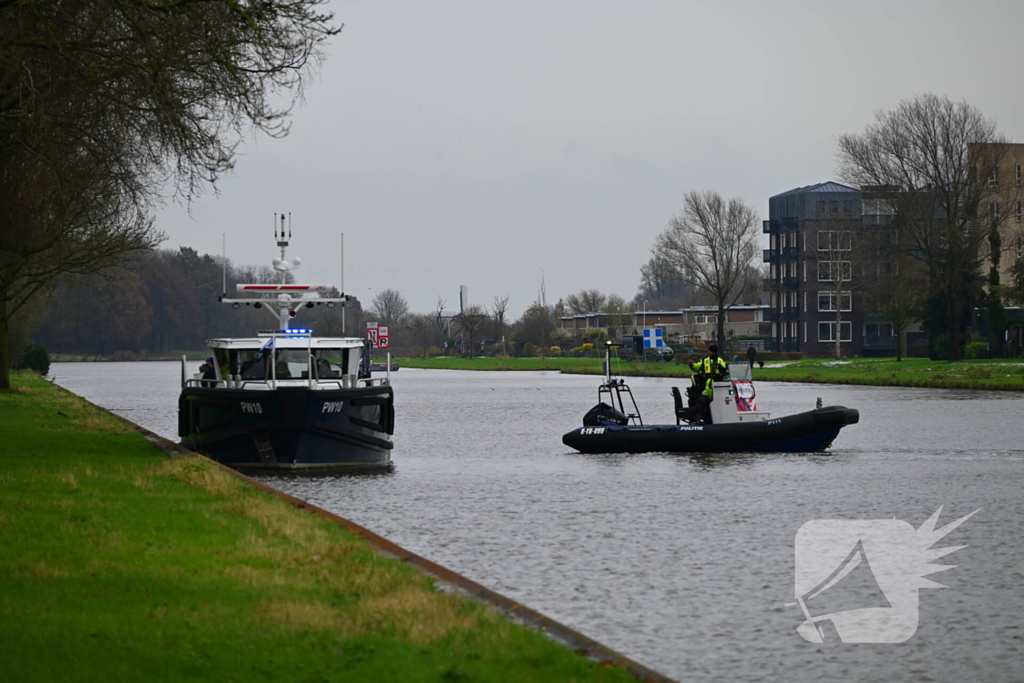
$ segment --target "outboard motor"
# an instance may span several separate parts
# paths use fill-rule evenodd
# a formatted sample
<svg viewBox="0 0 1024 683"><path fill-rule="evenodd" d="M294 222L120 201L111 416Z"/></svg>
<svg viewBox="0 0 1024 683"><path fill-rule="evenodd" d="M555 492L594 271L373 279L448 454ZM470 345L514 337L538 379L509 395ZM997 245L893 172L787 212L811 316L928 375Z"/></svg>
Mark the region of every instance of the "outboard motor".
<svg viewBox="0 0 1024 683"><path fill-rule="evenodd" d="M627 416L613 407L603 402L601 402L588 411L583 418L583 426L604 426L627 425L629 421Z"/></svg>

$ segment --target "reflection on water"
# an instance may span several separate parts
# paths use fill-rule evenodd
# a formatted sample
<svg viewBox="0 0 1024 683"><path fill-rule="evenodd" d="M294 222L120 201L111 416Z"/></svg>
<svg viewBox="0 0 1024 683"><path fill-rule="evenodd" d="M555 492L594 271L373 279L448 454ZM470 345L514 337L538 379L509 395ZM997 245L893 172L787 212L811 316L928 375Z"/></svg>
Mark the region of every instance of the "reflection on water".
<svg viewBox="0 0 1024 683"><path fill-rule="evenodd" d="M812 409L816 399L860 409L861 423L842 430L830 455L580 455L561 445L561 434L575 427L596 399L597 378L540 373L474 373L404 370L393 375L396 397L395 472L374 477L264 478L267 483L362 524L387 538L547 614L656 669L684 680L1018 680L1024 605L1020 530L1024 521L1024 397L1018 394L766 383L758 385L758 405L780 415ZM898 645L809 644L795 632L804 615L783 603L794 601L794 537L801 524L812 519L902 519L917 527L943 504L942 524L982 507L982 511L946 538L946 545L970 545L946 562L958 567L934 577L951 588L920 590L920 626L909 642ZM179 366L172 363L105 364L54 364L57 382L170 438L175 438ZM638 379L631 382L646 423L674 423L670 387L679 380Z"/></svg>

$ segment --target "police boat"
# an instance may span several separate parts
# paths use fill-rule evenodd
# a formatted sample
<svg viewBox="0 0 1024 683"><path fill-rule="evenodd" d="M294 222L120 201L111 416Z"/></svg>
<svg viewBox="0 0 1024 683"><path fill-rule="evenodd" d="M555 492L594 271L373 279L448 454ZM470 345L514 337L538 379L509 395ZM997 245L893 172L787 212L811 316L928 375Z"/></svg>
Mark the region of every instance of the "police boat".
<svg viewBox="0 0 1024 683"><path fill-rule="evenodd" d="M371 378L369 342L354 337L316 337L310 329L289 327L300 311L318 306L344 305L349 297L334 295L334 285L305 285L285 283L286 273L300 265L300 259L286 260L285 254L291 235L290 225L286 238L283 213L279 238L275 216L275 237L282 256L272 262L281 275L281 284L238 284L239 298L220 297L220 301L237 309L248 306L269 311L279 327L258 332L254 337L212 339L207 342L213 361L204 373L189 376L182 357L182 388L179 400L179 435L184 446L240 471L258 473L373 471L390 470L394 416L394 402L389 369L383 377Z"/></svg>
<svg viewBox="0 0 1024 683"><path fill-rule="evenodd" d="M587 412L583 420L583 426L564 435L562 443L583 453L628 453L667 452L671 453L772 452L806 453L823 451L830 447L842 428L859 422L859 411L841 406L829 406L782 417L771 418L770 413L757 409L755 388L747 364L730 364L728 378L715 383L709 415L696 405L684 406L678 386L671 389L675 404L676 425L645 425L632 393L625 381L611 377L610 351L606 355L606 376L598 391L598 404Z"/></svg>

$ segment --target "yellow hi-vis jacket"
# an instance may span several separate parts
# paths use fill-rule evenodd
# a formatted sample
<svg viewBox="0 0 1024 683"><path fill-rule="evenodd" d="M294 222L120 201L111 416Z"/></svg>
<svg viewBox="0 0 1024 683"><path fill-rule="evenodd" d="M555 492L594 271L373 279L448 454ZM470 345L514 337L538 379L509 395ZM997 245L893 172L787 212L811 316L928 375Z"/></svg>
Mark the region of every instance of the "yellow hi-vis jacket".
<svg viewBox="0 0 1024 683"><path fill-rule="evenodd" d="M703 376L703 383L702 394L709 398L713 398L713 383L724 378L728 368L726 362L721 358L717 356L708 356L697 361L689 363L690 368L694 374L694 383L697 384L698 380L697 374Z"/></svg>

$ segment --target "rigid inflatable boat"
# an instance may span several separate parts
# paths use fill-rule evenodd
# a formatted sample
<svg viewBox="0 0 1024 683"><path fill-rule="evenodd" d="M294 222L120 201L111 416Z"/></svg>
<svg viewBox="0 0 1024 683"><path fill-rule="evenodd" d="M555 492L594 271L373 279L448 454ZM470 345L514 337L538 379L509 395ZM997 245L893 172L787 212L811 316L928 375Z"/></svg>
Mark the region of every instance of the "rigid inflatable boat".
<svg viewBox="0 0 1024 683"><path fill-rule="evenodd" d="M823 451L829 447L842 428L859 421L858 410L839 406L818 407L813 410L777 418L757 409L755 388L747 364L731 364L727 380L714 383L714 398L710 406L710 416L693 406L685 407L678 388L673 388L676 418L676 425L644 425L631 391L624 380L611 378L610 362L606 362L606 380L598 389L598 404L584 415L584 426L563 435L564 444L584 453L633 453L656 452L691 453L738 452L784 452L803 453Z"/></svg>

